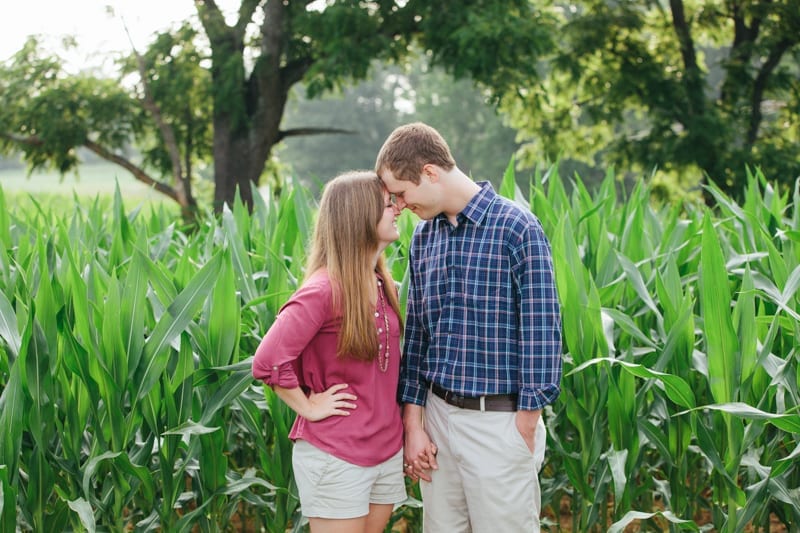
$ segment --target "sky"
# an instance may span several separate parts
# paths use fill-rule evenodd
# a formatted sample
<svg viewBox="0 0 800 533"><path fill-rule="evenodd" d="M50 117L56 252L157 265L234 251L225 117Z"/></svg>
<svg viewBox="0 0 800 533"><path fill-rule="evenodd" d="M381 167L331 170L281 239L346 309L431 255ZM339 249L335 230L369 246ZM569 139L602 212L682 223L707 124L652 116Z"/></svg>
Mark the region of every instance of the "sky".
<svg viewBox="0 0 800 533"><path fill-rule="evenodd" d="M195 13L193 0L32 0L21 2L14 0L0 0L0 61L8 60L21 49L27 37L32 34L43 35L46 48L62 55L61 39L72 34L77 38L78 48L75 52L65 55L64 59L71 65L100 65L115 52L131 52L131 46L120 17L124 18L137 49L143 50L149 43L154 32L166 29ZM117 17L109 16L106 6L112 7Z"/></svg>

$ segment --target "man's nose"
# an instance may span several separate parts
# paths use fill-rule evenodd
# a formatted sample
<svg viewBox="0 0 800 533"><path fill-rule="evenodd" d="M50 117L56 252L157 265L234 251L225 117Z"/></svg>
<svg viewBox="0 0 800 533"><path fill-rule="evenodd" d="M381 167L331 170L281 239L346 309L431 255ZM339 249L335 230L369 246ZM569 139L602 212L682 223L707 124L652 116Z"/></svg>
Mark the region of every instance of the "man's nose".
<svg viewBox="0 0 800 533"><path fill-rule="evenodd" d="M404 208L408 206L407 205L403 198L397 196L393 205L395 209L395 212L399 215Z"/></svg>

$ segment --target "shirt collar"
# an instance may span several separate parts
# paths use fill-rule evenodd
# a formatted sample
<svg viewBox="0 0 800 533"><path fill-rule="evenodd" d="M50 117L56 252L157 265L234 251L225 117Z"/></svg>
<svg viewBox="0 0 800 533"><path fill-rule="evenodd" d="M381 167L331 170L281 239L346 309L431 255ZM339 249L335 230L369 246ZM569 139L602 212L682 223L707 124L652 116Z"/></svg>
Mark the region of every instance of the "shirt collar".
<svg viewBox="0 0 800 533"><path fill-rule="evenodd" d="M480 187L479 193L475 194L465 207L458 215L458 220L465 219L470 221L476 225L480 225L497 195L489 181L481 181L476 182ZM447 217L444 213L440 213L436 218L441 222L449 223Z"/></svg>

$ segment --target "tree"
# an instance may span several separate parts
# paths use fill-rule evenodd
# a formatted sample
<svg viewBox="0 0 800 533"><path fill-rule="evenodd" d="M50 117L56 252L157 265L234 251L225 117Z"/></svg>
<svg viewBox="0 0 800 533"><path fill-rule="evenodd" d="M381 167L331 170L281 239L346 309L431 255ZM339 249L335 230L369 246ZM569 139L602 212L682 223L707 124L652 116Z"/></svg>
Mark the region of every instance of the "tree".
<svg viewBox="0 0 800 533"><path fill-rule="evenodd" d="M251 204L252 184L257 184L274 147L286 137L320 132L312 126L282 131L281 124L289 94L295 85L303 81L311 97L366 77L373 60L399 60L408 54L414 42L429 54L433 65L440 65L459 78L469 76L477 82L500 93L535 74L536 59L548 46L548 34L538 11L526 0L365 1L361 0L298 1L294 0L242 0L235 21L230 25L215 0L195 0L202 36L208 44L204 57L194 63L207 73L192 80L207 81L207 90L211 104L212 137L210 152L213 158L216 209L233 200L237 189L246 203ZM185 192L190 177L183 163L187 159L186 148L202 158L200 138L188 134L196 129L182 126L183 136L173 130L175 148L182 139L183 159L174 149L170 152L167 131L183 118L168 106L186 96L170 84L162 84L163 94L154 86L165 78L152 76L155 71L173 62L173 49L163 48L160 55L146 52L135 59L140 60L143 85L132 96L130 106L145 107L151 120L141 123L141 113L132 112L124 117L122 107L114 107L113 119L130 125L133 133L155 136L166 146L174 173L181 170L174 191ZM23 120L24 112L8 117L0 114L0 131L6 132L0 148L8 150L9 143L29 143L25 156L30 163L57 161L68 167L75 162L67 156L73 147L97 142L96 136L110 126L99 123L109 118L96 115L94 106L102 104L87 97L80 132L57 145L43 137L50 130ZM3 85L0 103L8 104L8 70L0 72ZM110 155L123 146L123 139L102 146ZM35 94L25 99L25 110L40 105ZM48 116L48 123L58 121L60 115L56 111ZM193 106L185 112L202 113L202 106ZM146 107L149 93L153 103Z"/></svg>
<svg viewBox="0 0 800 533"><path fill-rule="evenodd" d="M439 68L431 68L425 56L412 55L401 65L374 64L370 78L322 98L310 100L301 97L302 88L296 89L297 97L288 102L284 120L284 127L299 125L309 116L314 116L319 125L343 128L355 134L296 137L287 139L277 155L282 161L286 161L302 180L322 181L347 168L372 168L379 148L394 127L403 122L422 121L435 125L447 140L460 167L477 179L488 179L498 186L511 157L517 149L514 130L504 126L487 92L475 86L471 79L456 80Z"/></svg>
<svg viewBox="0 0 800 533"><path fill-rule="evenodd" d="M195 83L191 69L193 64L191 50L177 54L183 61L173 74L169 72L176 62L163 66L150 83L138 89L130 89L114 80L87 73L69 75L64 72L60 59L43 51L36 38L31 38L7 66L0 68L0 154L9 154L21 150L30 170L42 167L53 167L64 174L76 168L79 163L77 149L83 147L102 158L122 166L136 178L176 201L180 205L184 219L191 221L196 213L196 203L191 191L192 162L203 155L203 144L194 141L208 129L204 119L195 120L192 109L197 98L191 98L194 91L187 88ZM130 146L132 140L137 142L144 157L142 165L133 162ZM164 98L162 87L170 82L173 94L183 94L182 98ZM150 56L157 56L160 49L168 45L163 37L152 46ZM143 70L144 58L136 55L138 67ZM176 114L182 120L171 120Z"/></svg>
<svg viewBox="0 0 800 533"><path fill-rule="evenodd" d="M746 165L758 165L769 178L791 184L800 173L800 159L796 156L800 133L800 14L796 0L634 1L579 0L570 3L548 2L548 11L559 18L559 48L547 58L542 83L506 98L504 105L513 125L520 129L527 161L544 156L553 159L564 156L646 170L655 167L683 178L684 188L694 184L685 178L702 173L735 198L744 189Z"/></svg>

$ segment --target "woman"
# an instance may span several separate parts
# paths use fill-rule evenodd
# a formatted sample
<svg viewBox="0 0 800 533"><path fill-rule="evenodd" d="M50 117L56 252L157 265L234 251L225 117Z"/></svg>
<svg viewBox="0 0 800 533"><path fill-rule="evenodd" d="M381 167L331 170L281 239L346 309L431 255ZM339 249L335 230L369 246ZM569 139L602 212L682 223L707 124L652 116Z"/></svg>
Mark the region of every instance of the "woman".
<svg viewBox="0 0 800 533"><path fill-rule="evenodd" d="M309 520L312 533L351 532L382 533L396 504L406 500L402 461L402 424L396 396L399 372L401 322L396 287L383 260L383 250L399 237L395 221L399 213L377 175L370 171L353 171L338 176L327 184L322 196L304 283L284 306L254 355L253 376L271 386L280 398L298 414L289 436L294 440L293 465L303 513Z"/></svg>

